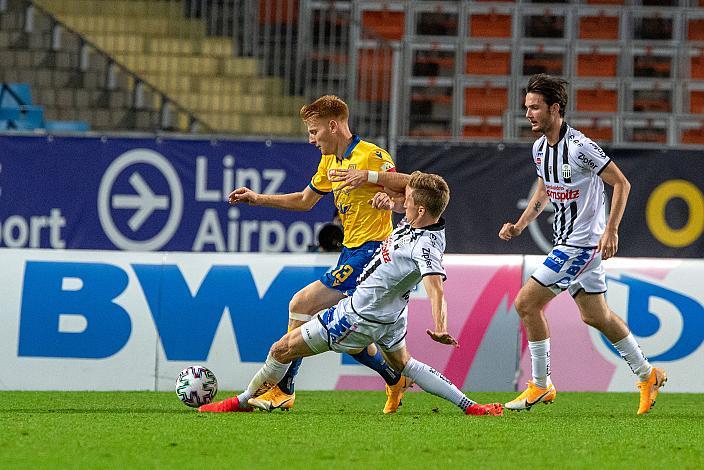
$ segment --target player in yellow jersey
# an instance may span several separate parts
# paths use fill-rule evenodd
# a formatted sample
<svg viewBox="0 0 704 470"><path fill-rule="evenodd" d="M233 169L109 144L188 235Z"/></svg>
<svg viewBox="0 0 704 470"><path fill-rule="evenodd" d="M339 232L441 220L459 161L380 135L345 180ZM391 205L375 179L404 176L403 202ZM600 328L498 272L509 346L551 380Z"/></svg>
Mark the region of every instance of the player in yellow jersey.
<svg viewBox="0 0 704 470"><path fill-rule="evenodd" d="M336 96L326 95L301 108L300 115L307 127L309 142L321 150L322 156L317 170L308 186L300 192L274 195L256 193L245 187L235 189L229 196L230 205L240 203L290 210L307 211L314 207L323 196L331 192L343 225L344 235L343 248L337 263L318 280L306 286L295 294L289 304L289 331L314 318L315 314L336 304L355 290L357 278L378 247L392 232L391 211L374 209L369 202L375 194L383 189L393 193L403 193L410 176L395 172L394 162L385 150L352 134L349 127L349 111L345 102ZM351 357L377 371L387 383L387 400L384 413L395 412L405 389L410 385L410 381L388 366L375 346L371 347ZM294 379L301 362L300 358L292 363L282 381L254 399L266 403L266 409L290 409L295 402Z"/></svg>

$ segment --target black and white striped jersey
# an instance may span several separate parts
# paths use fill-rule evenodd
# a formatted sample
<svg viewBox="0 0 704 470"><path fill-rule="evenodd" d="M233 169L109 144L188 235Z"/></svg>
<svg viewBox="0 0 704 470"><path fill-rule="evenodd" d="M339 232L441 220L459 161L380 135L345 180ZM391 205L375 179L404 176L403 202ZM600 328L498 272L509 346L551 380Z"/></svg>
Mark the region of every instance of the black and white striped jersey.
<svg viewBox="0 0 704 470"><path fill-rule="evenodd" d="M414 228L404 218L392 233L379 247L359 278L357 287L351 299L352 308L360 316L381 323L392 323L396 321L409 302L410 292L426 275L437 274L446 277L445 269L441 263L446 244L444 219L441 219L435 224L421 228Z"/></svg>
<svg viewBox="0 0 704 470"><path fill-rule="evenodd" d="M557 144L553 146L549 145L544 135L535 142L532 148L532 154L538 176L543 179L549 198L555 208L555 216L553 224L553 244L580 247L596 247L604 231L605 225L605 199L603 182L599 175L611 161L599 146L582 133L563 122Z"/></svg>

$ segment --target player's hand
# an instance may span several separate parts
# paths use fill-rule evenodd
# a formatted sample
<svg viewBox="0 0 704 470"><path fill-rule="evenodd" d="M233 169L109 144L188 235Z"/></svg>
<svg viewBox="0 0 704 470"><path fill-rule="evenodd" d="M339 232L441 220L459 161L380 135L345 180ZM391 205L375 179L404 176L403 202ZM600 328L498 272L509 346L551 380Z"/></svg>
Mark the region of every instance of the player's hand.
<svg viewBox="0 0 704 470"><path fill-rule="evenodd" d="M349 187L353 189L359 187L368 182L368 170L348 169L330 169L328 176L331 182L342 182L342 185L336 187L336 191L344 188Z"/></svg>
<svg viewBox="0 0 704 470"><path fill-rule="evenodd" d="M246 203L252 205L256 204L258 194L246 187L241 187L236 189L229 194L228 199L229 203L233 205L239 203Z"/></svg>
<svg viewBox="0 0 704 470"><path fill-rule="evenodd" d="M505 223L499 232L499 238L506 240L510 240L511 238L519 236L522 232L522 229L519 229L516 224L510 223Z"/></svg>
<svg viewBox="0 0 704 470"><path fill-rule="evenodd" d="M599 241L597 248L597 252L600 252L602 260L605 260L615 256L618 249L618 233L614 231L610 231L606 230Z"/></svg>
<svg viewBox="0 0 704 470"><path fill-rule="evenodd" d="M377 192L372 198L369 202L373 208L383 210L393 210L394 202L391 197L387 194L383 192Z"/></svg>
<svg viewBox="0 0 704 470"><path fill-rule="evenodd" d="M460 347L456 339L452 337L449 333L444 331L440 332L434 332L427 328L426 332L433 340L440 343L445 344L451 345L455 347Z"/></svg>

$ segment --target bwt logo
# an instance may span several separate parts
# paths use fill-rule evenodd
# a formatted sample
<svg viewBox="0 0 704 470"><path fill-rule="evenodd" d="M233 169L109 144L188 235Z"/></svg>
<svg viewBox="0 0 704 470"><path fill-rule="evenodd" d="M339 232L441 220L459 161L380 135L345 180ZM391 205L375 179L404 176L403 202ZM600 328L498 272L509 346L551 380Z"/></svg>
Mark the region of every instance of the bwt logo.
<svg viewBox="0 0 704 470"><path fill-rule="evenodd" d="M656 338L659 351L644 351L651 361L674 361L684 358L698 349L704 340L704 308L697 300L668 288L626 275L607 278L610 291L614 288L627 288L626 319L627 323L634 336L642 338ZM618 354L608 340L602 336L602 340L611 351L618 356Z"/></svg>
<svg viewBox="0 0 704 470"><path fill-rule="evenodd" d="M261 362L266 358L269 347L286 330L288 302L294 293L323 274L328 267L284 267L261 297L249 268L245 266L212 266L203 279L196 293L192 294L179 268L175 265L131 264L142 290L167 360L198 361L206 360L223 314L229 312L241 360L247 362ZM104 263L83 263L27 261L25 268L20 316L18 356L41 357L103 359L118 353L128 342L132 333L132 322L129 311L114 301L129 287L128 273L120 267ZM81 331L62 331L61 322L65 315L82 317L86 327Z"/></svg>

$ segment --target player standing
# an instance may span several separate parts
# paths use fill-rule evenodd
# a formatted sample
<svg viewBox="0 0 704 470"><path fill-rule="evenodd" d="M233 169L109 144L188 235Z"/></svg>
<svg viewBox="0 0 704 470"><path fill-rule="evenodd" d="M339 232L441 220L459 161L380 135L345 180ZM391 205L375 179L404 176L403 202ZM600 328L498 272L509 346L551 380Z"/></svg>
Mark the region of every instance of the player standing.
<svg viewBox="0 0 704 470"><path fill-rule="evenodd" d="M556 398L556 390L550 379L550 335L543 309L561 291L568 290L578 306L582 320L605 335L639 378L640 400L638 414L647 413L655 402L659 389L667 380L665 371L650 364L624 322L610 310L605 300L606 284L602 261L614 256L618 248L618 231L631 185L618 167L597 144L564 122L564 113L567 102L566 81L543 74L531 76L526 89L525 108L533 131L544 134L533 144L532 155L538 176L538 187L517 223L505 223L498 234L501 239L508 240L519 235L543 210L548 200L554 205L553 241L554 247L543 263L520 290L515 302L515 307L526 330L532 365L532 380L519 396L506 404L506 408L515 410L528 409L539 402L550 403ZM604 182L614 187L608 222L605 222Z"/></svg>
<svg viewBox="0 0 704 470"><path fill-rule="evenodd" d="M333 192L335 205L342 221L344 234L343 248L336 266L324 274L322 278L306 286L295 294L289 303L289 331L310 320L317 312L329 308L354 291L358 277L384 239L392 232L391 211L374 209L368 201L383 188L402 193L408 181L408 175L396 173L393 161L386 151L352 134L348 125L349 113L346 103L336 96L326 95L301 109L300 115L307 127L309 142L321 150L322 156L316 173L304 191L280 195L258 194L245 187L236 189L228 196L231 204L244 203L281 209L307 211L316 205L324 195ZM384 412L396 412L404 391L411 383L388 366L375 346L352 355L356 360L378 372L386 380L387 400ZM294 382L301 360L297 359L291 365L286 376L257 399L273 408L291 409L295 401Z"/></svg>
<svg viewBox="0 0 704 470"><path fill-rule="evenodd" d="M486 415L499 416L503 414L502 404L481 405L471 400L438 371L410 356L405 341L410 291L422 280L430 300L435 329L426 333L435 341L457 347L457 342L447 331L447 315L442 283L446 276L442 261L445 245L445 226L441 216L449 200L449 189L446 182L437 175L414 172L405 191L405 218L383 243L361 275L359 284L351 297L347 297L301 326L289 332L272 346L265 363L242 394L219 402L201 406L200 412L225 412L252 411L252 406L269 411L274 407L268 402L252 397L262 384L281 380L293 360L330 351L358 354L372 344L378 344L392 367L400 371L428 392L446 399L458 406L468 415ZM375 199L375 205L392 206Z"/></svg>

